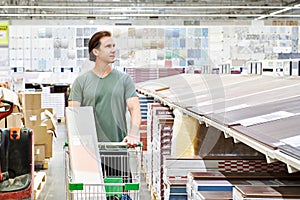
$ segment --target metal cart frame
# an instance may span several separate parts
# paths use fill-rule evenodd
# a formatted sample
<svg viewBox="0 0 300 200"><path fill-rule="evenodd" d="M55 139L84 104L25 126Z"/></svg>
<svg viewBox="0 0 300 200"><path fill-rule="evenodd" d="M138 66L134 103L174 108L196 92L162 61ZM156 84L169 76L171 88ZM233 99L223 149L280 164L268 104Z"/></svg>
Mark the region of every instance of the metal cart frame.
<svg viewBox="0 0 300 200"><path fill-rule="evenodd" d="M113 199L136 200L140 200L140 186L141 164L141 160L142 144L135 148L127 148L127 143L113 142L100 142L98 145L102 168L104 183L95 184L85 183L76 183L72 181L72 165L70 167L68 143L65 143L64 148L64 156L66 195L66 199L75 200Z"/></svg>

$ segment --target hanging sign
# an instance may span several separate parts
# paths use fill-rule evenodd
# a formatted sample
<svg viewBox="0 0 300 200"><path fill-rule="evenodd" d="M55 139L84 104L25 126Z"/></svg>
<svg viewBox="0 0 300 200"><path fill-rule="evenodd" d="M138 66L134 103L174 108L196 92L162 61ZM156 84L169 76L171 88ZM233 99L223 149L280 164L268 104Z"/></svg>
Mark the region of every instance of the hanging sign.
<svg viewBox="0 0 300 200"><path fill-rule="evenodd" d="M0 21L0 46L7 46L8 44L9 39L8 36L8 30L9 22L5 21Z"/></svg>

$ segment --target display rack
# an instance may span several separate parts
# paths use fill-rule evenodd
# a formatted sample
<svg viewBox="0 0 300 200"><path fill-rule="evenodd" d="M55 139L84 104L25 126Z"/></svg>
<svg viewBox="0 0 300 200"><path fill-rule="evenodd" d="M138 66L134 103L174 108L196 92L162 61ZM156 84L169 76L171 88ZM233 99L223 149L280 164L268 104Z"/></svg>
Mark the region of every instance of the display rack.
<svg viewBox="0 0 300 200"><path fill-rule="evenodd" d="M199 122L216 128L223 132L226 138L232 137L235 142L241 142L264 154L268 163L280 161L286 164L288 172L292 173L300 170L300 159L295 156L300 153L299 144L299 132L295 130L300 128L296 124L294 127L283 130L282 123L294 123L299 116L299 106L292 104L291 99L300 97L300 79L296 77L291 77L287 78L251 75L216 75L182 74L180 75L153 80L147 84L147 81L137 85L138 92L147 96L151 96L157 101L173 109L177 109L185 114L196 118ZM279 148L283 145L288 145L294 147L295 152L292 154L285 152ZM240 116L235 123L229 123L229 117L232 112L237 112ZM276 135L264 127L275 126L278 130ZM252 121L258 122L251 124L244 123L246 119L251 119L253 116ZM255 126L261 126L262 132L256 132ZM243 115L247 110L249 115L245 117ZM273 105L272 110L266 109ZM239 130L237 126L243 126ZM249 109L253 111L249 114Z"/></svg>

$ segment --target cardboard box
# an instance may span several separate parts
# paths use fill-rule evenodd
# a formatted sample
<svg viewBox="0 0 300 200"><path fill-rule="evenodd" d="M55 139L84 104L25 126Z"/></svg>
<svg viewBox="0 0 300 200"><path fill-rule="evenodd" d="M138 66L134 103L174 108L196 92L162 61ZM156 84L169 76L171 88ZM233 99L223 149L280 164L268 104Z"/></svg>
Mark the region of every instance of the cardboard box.
<svg viewBox="0 0 300 200"><path fill-rule="evenodd" d="M6 128L5 125L6 127L6 122L5 124L6 119L4 118L0 120L0 128Z"/></svg>
<svg viewBox="0 0 300 200"><path fill-rule="evenodd" d="M39 92L32 92L30 93L20 93L21 97L21 103L23 110L32 110L41 109L41 93Z"/></svg>
<svg viewBox="0 0 300 200"><path fill-rule="evenodd" d="M54 130L52 131L56 130L56 126L55 126L50 118L45 118L47 119L42 120L41 125L45 125L47 128L47 130Z"/></svg>
<svg viewBox="0 0 300 200"><path fill-rule="evenodd" d="M34 127L32 126L37 126L41 125L41 109L38 109L34 110L25 110L24 112L25 126L29 128Z"/></svg>
<svg viewBox="0 0 300 200"><path fill-rule="evenodd" d="M45 158L45 145L34 145L34 162L44 162Z"/></svg>
<svg viewBox="0 0 300 200"><path fill-rule="evenodd" d="M53 132L48 130L47 131L47 126L43 125L39 125L41 126L34 126L30 128L33 130L34 136L34 144L37 145L45 145L45 158L51 158L52 156L52 148Z"/></svg>
<svg viewBox="0 0 300 200"><path fill-rule="evenodd" d="M45 112L46 110L52 114L53 115L54 115L53 108L41 108L42 112Z"/></svg>
<svg viewBox="0 0 300 200"><path fill-rule="evenodd" d="M22 127L24 126L23 121L23 114L21 113L11 113L11 114L1 120L0 121L0 128L11 128Z"/></svg>
<svg viewBox="0 0 300 200"><path fill-rule="evenodd" d="M54 130L52 131L56 130L57 126L57 121L53 113L53 109L52 108L50 109L44 109L43 107L42 112L43 110L42 114L42 118L41 125L46 125L48 130Z"/></svg>
<svg viewBox="0 0 300 200"><path fill-rule="evenodd" d="M13 112L13 113L17 113L22 112L22 110L20 106L16 105L14 105Z"/></svg>
<svg viewBox="0 0 300 200"><path fill-rule="evenodd" d="M11 113L10 115L6 117L7 123L7 128L18 127L16 128L20 127L23 127L23 121L22 123L23 114L21 113Z"/></svg>

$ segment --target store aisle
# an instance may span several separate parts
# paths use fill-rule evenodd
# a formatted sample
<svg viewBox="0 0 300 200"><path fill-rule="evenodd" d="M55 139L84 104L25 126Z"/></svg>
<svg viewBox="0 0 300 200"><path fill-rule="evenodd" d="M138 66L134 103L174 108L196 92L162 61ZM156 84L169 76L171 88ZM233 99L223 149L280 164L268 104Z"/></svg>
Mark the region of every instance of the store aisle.
<svg viewBox="0 0 300 200"><path fill-rule="evenodd" d="M64 153L63 148L65 141L67 141L66 125L63 123L59 123L57 129L57 133L56 131L57 137L53 141L53 156L49 162L49 167L47 170L43 170L46 172L46 183L39 196L38 200L57 200L66 199L65 179L64 158ZM151 200L151 194L147 187L143 174L141 174L141 189L140 191L141 195L140 200Z"/></svg>
<svg viewBox="0 0 300 200"><path fill-rule="evenodd" d="M38 200L48 200L61 199L66 196L65 183L64 161L64 154L63 147L66 140L67 142L66 135L66 127L64 123L59 123L57 128L56 135L58 136L53 138L53 156L49 161L49 165L47 170L43 170L46 172L46 183L39 196Z"/></svg>

